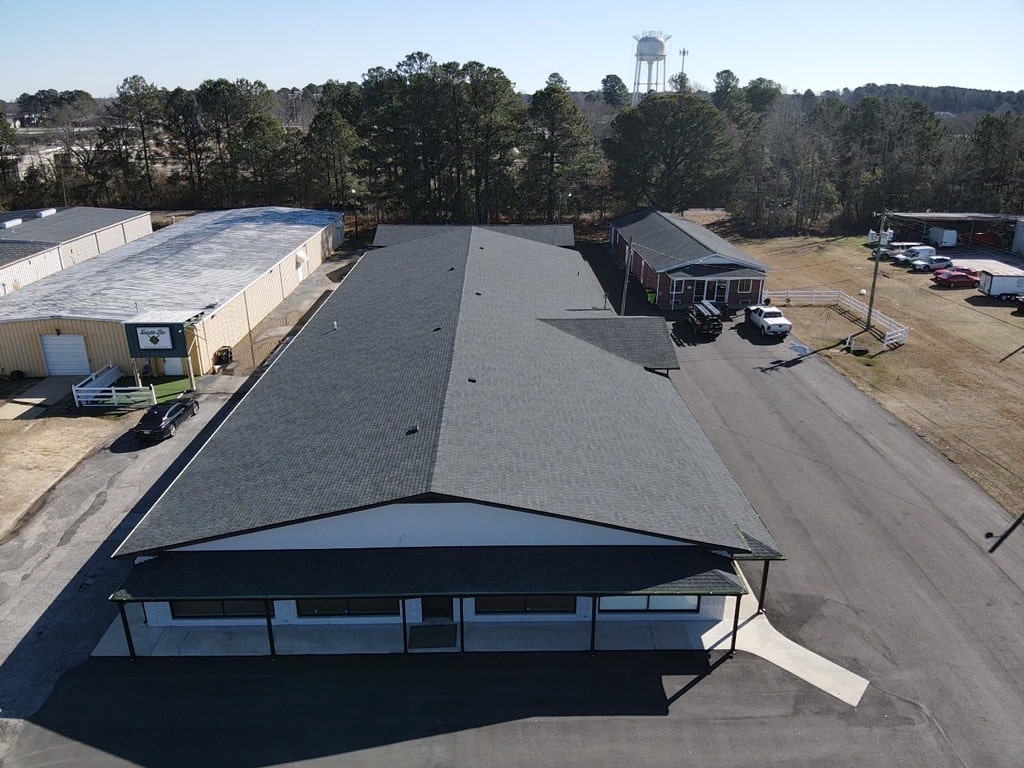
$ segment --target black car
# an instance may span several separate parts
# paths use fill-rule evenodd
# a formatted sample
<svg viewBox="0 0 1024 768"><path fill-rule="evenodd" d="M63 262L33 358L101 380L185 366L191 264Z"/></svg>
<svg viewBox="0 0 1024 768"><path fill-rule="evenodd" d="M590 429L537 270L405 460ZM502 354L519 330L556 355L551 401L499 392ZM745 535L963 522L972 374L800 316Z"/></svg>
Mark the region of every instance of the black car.
<svg viewBox="0 0 1024 768"><path fill-rule="evenodd" d="M720 334L723 328L720 310L710 300L701 300L687 307L685 311L686 320L692 327L694 333L714 337Z"/></svg>
<svg viewBox="0 0 1024 768"><path fill-rule="evenodd" d="M185 419L196 414L199 409L198 401L192 398L160 403L149 408L133 429L133 434L142 439L159 440L175 435L177 425Z"/></svg>

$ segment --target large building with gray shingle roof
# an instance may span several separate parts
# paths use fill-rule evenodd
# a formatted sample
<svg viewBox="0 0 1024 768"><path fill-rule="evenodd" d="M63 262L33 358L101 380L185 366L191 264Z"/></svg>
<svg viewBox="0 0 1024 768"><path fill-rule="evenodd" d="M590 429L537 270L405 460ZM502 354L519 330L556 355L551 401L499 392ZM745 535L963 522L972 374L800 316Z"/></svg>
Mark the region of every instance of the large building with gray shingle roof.
<svg viewBox="0 0 1024 768"><path fill-rule="evenodd" d="M126 615L129 606L145 605L146 632L210 632L236 625L267 631L262 652L299 652L307 630L331 650L487 649L501 628L566 627L515 647L612 648L614 626L654 622L674 638L666 647L693 647L686 622L723 620L726 603L747 592L736 561L780 559L779 549L665 373L678 365L663 319L615 316L588 266L577 252L499 231L463 226L436 230L366 254L122 543L114 556L136 558L132 573L112 597Z"/></svg>

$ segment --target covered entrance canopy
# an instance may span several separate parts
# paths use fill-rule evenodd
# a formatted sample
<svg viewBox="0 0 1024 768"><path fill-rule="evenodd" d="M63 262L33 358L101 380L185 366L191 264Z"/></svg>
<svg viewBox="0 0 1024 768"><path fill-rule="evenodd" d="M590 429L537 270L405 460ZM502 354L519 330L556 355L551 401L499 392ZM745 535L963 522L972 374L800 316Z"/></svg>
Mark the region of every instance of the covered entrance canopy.
<svg viewBox="0 0 1024 768"><path fill-rule="evenodd" d="M217 599L282 599L332 597L421 597L427 595L465 596L507 594L558 594L591 596L637 594L740 595L747 593L729 558L694 547L667 546L462 547L166 553L137 565L110 599L121 602Z"/></svg>
<svg viewBox="0 0 1024 768"><path fill-rule="evenodd" d="M272 550L169 552L139 563L111 598L118 603L127 644L132 657L135 651L125 605L134 602L227 601L233 600L263 602L269 652L276 656L272 601L326 598L398 598L401 603L402 633L405 652L422 639L415 632L446 633L443 644L432 636L423 647L465 647L462 598L504 595L533 595L590 597L593 603L590 625L590 649L595 650L597 600L602 596L645 595L736 596L731 648L735 649L740 597L748 591L729 557L692 546L510 546L307 550ZM445 623L415 625L406 630L405 600L410 597L427 603L446 599ZM459 599L458 619L452 622L451 599ZM424 609L423 620L439 619Z"/></svg>

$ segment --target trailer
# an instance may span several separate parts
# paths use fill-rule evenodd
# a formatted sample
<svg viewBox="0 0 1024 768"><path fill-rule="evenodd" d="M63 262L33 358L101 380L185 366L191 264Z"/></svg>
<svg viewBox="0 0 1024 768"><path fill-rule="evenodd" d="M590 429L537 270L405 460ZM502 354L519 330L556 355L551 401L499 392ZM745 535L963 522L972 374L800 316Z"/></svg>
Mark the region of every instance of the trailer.
<svg viewBox="0 0 1024 768"><path fill-rule="evenodd" d="M958 242L958 234L956 229L946 229L935 226L929 227L928 240L938 247L949 247L956 246Z"/></svg>
<svg viewBox="0 0 1024 768"><path fill-rule="evenodd" d="M979 281L978 290L985 295L997 298L1002 301L1013 301L1017 296L1024 295L1024 271L1013 267L1004 267L999 273L983 269L979 274Z"/></svg>

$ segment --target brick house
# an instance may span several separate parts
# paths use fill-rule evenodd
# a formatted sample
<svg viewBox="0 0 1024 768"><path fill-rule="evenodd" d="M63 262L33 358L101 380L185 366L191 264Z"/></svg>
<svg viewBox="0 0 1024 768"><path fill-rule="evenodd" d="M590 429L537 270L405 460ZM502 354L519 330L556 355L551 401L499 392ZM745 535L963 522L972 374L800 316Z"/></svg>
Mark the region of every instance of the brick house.
<svg viewBox="0 0 1024 768"><path fill-rule="evenodd" d="M650 302L664 309L675 309L705 299L732 309L760 302L768 269L736 246L696 223L680 216L651 209L642 209L616 219L611 223L609 241L620 267L629 262L629 273L647 290Z"/></svg>

